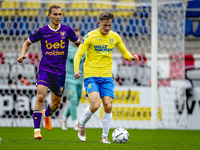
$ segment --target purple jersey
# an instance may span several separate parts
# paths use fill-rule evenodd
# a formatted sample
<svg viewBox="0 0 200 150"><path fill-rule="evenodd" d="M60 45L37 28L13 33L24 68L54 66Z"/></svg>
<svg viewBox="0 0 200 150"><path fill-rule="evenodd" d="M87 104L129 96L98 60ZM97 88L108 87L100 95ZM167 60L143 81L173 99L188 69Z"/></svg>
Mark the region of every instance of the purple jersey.
<svg viewBox="0 0 200 150"><path fill-rule="evenodd" d="M68 48L69 40L73 41L71 42L75 42L79 39L78 38L72 28L66 25L60 25L60 27L58 30L54 30L48 25L47 25L42 28L36 29L29 37L30 42L34 43L38 41L42 42L41 43L42 57L40 62L39 69L40 70L46 71L57 75L65 75L66 73L66 69L65 71L66 65L66 61L68 53Z"/></svg>

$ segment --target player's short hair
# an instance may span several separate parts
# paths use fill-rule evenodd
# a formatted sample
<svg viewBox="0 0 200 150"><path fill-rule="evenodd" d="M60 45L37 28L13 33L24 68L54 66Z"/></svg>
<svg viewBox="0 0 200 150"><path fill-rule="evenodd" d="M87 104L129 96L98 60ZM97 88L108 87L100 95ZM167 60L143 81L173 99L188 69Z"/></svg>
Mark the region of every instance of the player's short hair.
<svg viewBox="0 0 200 150"><path fill-rule="evenodd" d="M73 29L75 32L80 31L79 29L75 28Z"/></svg>
<svg viewBox="0 0 200 150"><path fill-rule="evenodd" d="M100 21L107 20L111 19L113 22L114 18L114 14L110 11L103 11L105 12L101 12L99 15L99 19Z"/></svg>
<svg viewBox="0 0 200 150"><path fill-rule="evenodd" d="M61 10L61 6L57 5L51 5L48 9L49 15L51 13L53 8L58 9L60 8Z"/></svg>

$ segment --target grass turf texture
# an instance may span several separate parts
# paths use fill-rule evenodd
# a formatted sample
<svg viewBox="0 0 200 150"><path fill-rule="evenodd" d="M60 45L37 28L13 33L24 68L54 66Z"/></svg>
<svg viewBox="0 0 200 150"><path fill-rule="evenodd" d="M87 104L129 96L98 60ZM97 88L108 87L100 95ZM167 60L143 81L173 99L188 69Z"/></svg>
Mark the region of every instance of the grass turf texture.
<svg viewBox="0 0 200 150"><path fill-rule="evenodd" d="M73 150L107 150L107 149L111 150L140 149L138 150L144 149L161 150L165 149L169 150L173 149L198 150L200 149L200 131L196 130L140 130L134 129L136 130L127 129L130 135L129 140L126 144L118 144L113 142L111 136L114 129L110 129L109 135L108 139L113 143L109 144L104 144L100 143L101 134L103 129L86 129L87 138L85 142L80 141L77 135L77 131L75 131L71 128L64 131L59 128L54 128L50 131L48 131L44 128L41 128L42 140L34 140L33 133L33 128L24 128L10 127L12 128L4 127L0 127L0 137L2 138L0 146L0 150L29 150L33 149L34 150L38 149L45 150L60 150L64 149Z"/></svg>

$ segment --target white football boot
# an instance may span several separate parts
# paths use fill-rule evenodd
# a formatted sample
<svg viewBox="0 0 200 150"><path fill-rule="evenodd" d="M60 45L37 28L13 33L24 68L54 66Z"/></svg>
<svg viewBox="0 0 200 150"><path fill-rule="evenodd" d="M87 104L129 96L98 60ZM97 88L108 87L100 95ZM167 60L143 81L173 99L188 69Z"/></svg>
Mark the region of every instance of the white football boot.
<svg viewBox="0 0 200 150"><path fill-rule="evenodd" d="M85 127L80 127L79 123L80 125L80 121L78 124L78 136L81 141L86 141L86 138Z"/></svg>
<svg viewBox="0 0 200 150"><path fill-rule="evenodd" d="M112 144L111 143L107 138L108 137L104 137L103 139L102 137L100 143Z"/></svg>

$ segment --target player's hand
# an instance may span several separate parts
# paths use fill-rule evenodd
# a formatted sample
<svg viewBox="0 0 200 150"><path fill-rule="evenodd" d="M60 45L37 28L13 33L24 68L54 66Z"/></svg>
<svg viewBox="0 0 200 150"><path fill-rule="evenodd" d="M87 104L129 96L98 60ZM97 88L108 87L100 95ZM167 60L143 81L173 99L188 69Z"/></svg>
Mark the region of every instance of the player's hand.
<svg viewBox="0 0 200 150"><path fill-rule="evenodd" d="M130 58L134 61L139 62L139 59L137 55L134 55Z"/></svg>
<svg viewBox="0 0 200 150"><path fill-rule="evenodd" d="M77 80L78 79L81 77L81 71L76 71L74 76Z"/></svg>
<svg viewBox="0 0 200 150"><path fill-rule="evenodd" d="M26 56L24 55L22 55L18 57L17 61L20 63L22 63L25 58L26 60Z"/></svg>

